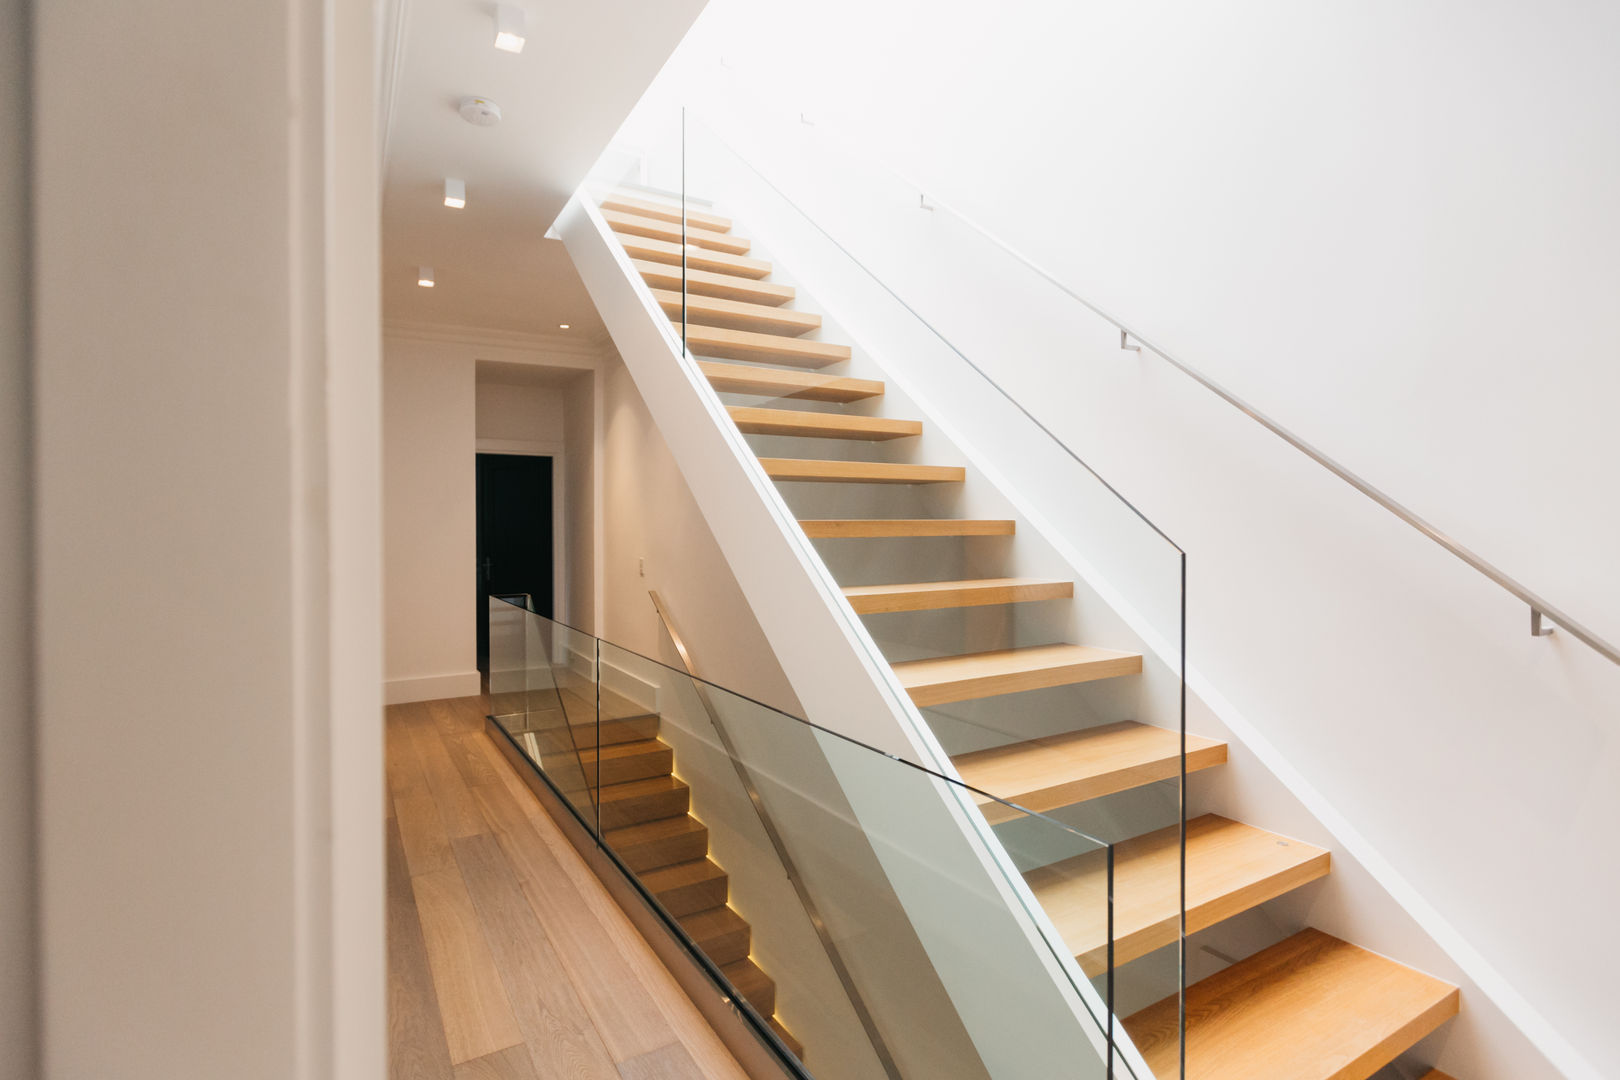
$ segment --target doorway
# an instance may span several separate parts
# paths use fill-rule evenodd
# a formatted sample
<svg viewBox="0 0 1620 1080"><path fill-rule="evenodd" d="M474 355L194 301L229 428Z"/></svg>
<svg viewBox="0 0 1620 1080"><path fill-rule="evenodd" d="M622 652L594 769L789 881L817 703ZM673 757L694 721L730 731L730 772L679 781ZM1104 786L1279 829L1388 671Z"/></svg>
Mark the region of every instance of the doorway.
<svg viewBox="0 0 1620 1080"><path fill-rule="evenodd" d="M553 457L479 452L476 456L477 653L479 671L489 674L489 597L528 597L530 609L547 618L554 617Z"/></svg>

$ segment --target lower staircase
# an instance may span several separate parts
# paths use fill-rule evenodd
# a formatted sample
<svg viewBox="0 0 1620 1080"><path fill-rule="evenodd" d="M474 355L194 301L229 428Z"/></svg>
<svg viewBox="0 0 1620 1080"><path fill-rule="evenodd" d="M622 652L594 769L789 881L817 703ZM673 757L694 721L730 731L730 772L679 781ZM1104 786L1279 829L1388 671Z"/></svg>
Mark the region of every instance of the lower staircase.
<svg viewBox="0 0 1620 1080"><path fill-rule="evenodd" d="M578 792L566 792L580 805L596 807L603 839L741 995L801 1060L805 1050L776 1017L776 984L751 958L752 927L729 904L729 875L709 857L709 830L690 812L691 790L675 773L675 751L658 737L660 716L609 690L593 686L555 690L556 710L531 713L529 734L539 740L530 752L551 759L563 754L578 761ZM552 769L551 776L566 775L565 769Z"/></svg>
<svg viewBox="0 0 1620 1080"><path fill-rule="evenodd" d="M964 485L969 478L959 464L866 459L867 448L902 444L925 430L920 419L880 415L885 383L844 374L851 347L823 340L820 315L793 310L794 288L768 280L774 271L721 215L705 211L683 234L681 206L650 192L623 190L603 200L604 217L665 312L681 330L702 374L727 403L730 420L749 438L824 440L859 452L785 457L756 450L765 473L780 485ZM1457 988L1308 926L1187 988L1185 1080L1366 1080L1460 1011ZM651 733L626 728L623 739L601 748L599 793L609 839L764 1014L771 1011L771 981L747 960L749 929L726 904L725 872L708 860L705 828L687 814L687 791L672 773L671 751ZM1115 722L956 755L952 760L965 783L1010 803L1047 814L1179 776L1181 733L1149 723ZM1209 814L1187 822L1187 932L1206 929L1330 874L1330 852L1241 822ZM1095 681L1139 678L1143 656L1090 642L1059 640L893 662L892 670L919 709ZM1129 838L1116 848L1115 964L1129 964L1177 940L1180 905L1179 827ZM906 580L844 586L845 601L861 617L1075 602L1073 581L1015 577L937 580L926 554L946 549L918 544ZM1107 927L1100 924L1106 870L1101 852L1031 869L1026 880L1084 972L1095 975L1106 966ZM799 522L805 536L820 542L878 544L929 537L972 543L1017 532L1012 520L816 515ZM1122 1020L1148 1065L1163 1080L1179 1076L1178 998L1174 994ZM1193 775L1226 764L1228 748L1218 740L1188 735L1186 769ZM995 825L1017 814L986 797L983 811ZM688 301L681 298L683 262Z"/></svg>

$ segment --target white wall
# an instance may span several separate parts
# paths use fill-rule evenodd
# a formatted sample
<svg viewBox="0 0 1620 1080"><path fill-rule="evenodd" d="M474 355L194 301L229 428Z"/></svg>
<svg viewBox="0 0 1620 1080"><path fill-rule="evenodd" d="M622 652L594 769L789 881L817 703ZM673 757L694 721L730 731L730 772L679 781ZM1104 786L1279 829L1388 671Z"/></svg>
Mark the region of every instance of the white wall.
<svg viewBox="0 0 1620 1080"><path fill-rule="evenodd" d="M30 436L28 242L29 221L28 64L26 4L19 0L5 0L0 3L0 144L10 148L0 159L0 189L14 193L0 213L0 685L9 688L0 701L0 775L0 903L0 1047L0 1078L23 1080L36 1076L35 890L32 667L31 442Z"/></svg>
<svg viewBox="0 0 1620 1080"><path fill-rule="evenodd" d="M477 694L479 686L476 658L475 504L473 447L475 436L474 366L470 358L447 356L433 345L389 340L385 347L383 403L386 654L387 699L390 703Z"/></svg>
<svg viewBox="0 0 1620 1080"><path fill-rule="evenodd" d="M383 882L377 483L377 199L370 6L297 0L207 7L172 2L98 7L42 0L35 7L35 350L36 616L43 1077L381 1079L386 1073ZM153 103L210 100L206 124Z"/></svg>
<svg viewBox="0 0 1620 1080"><path fill-rule="evenodd" d="M822 4L789 35L758 32L802 4L739 5L720 0L665 81L730 87L729 102L771 98L828 132L862 142L1168 349L1191 361L1611 638L1620 637L1620 572L1608 551L1620 510L1608 469L1620 448L1613 423L1620 327L1604 300L1620 287L1620 218L1605 195L1620 177L1620 153L1592 133L1614 129L1620 85L1603 49L1615 37L1615 12L1579 2L1525 9L1457 5L1012 5L993 22L933 5ZM1620 1052L1602 1006L1615 946L1591 935L1620 883L1620 868L1602 829L1620 810L1610 776L1620 758L1617 673L1569 638L1529 639L1526 609L1343 484L1154 360L1117 351L1109 331L971 238L916 209L916 190L833 192L786 171L776 177L952 336L1190 551L1189 639L1196 686L1265 766L1276 772L1571 1076Z"/></svg>

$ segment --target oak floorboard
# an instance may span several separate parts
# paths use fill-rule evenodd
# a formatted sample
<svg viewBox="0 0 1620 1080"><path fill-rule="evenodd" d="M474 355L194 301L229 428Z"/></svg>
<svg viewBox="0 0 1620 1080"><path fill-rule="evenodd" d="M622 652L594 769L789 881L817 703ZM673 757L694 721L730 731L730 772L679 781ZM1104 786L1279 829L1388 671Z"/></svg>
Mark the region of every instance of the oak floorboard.
<svg viewBox="0 0 1620 1080"><path fill-rule="evenodd" d="M437 802L429 791L395 799L396 821L400 832L410 875L414 876L446 870L455 867L447 830Z"/></svg>
<svg viewBox="0 0 1620 1080"><path fill-rule="evenodd" d="M442 816L448 836L452 839L488 833L488 826L461 773L455 766L447 747L447 737L439 727L419 726L412 731L412 740L429 788Z"/></svg>
<svg viewBox="0 0 1620 1080"><path fill-rule="evenodd" d="M467 1062L524 1041L472 900L458 866L411 878L419 912L430 966L440 1005L441 1019L453 1063Z"/></svg>
<svg viewBox="0 0 1620 1080"><path fill-rule="evenodd" d="M622 1080L705 1080L705 1075L682 1046L677 1043L648 1053L619 1064L618 1071Z"/></svg>
<svg viewBox="0 0 1620 1080"><path fill-rule="evenodd" d="M389 1080L444 1080L451 1075L450 1053L441 1024L439 1003L433 982L404 852L397 825L387 828L387 905Z"/></svg>
<svg viewBox="0 0 1620 1080"><path fill-rule="evenodd" d="M616 1080L613 1063L602 1040L576 994L557 955L497 842L491 836L475 836L454 840L456 856L510 1000L517 1023L528 1046L536 1069L545 1077Z"/></svg>
<svg viewBox="0 0 1620 1080"><path fill-rule="evenodd" d="M453 1080L541 1080L541 1074L536 1072L527 1046L518 1045L454 1066Z"/></svg>

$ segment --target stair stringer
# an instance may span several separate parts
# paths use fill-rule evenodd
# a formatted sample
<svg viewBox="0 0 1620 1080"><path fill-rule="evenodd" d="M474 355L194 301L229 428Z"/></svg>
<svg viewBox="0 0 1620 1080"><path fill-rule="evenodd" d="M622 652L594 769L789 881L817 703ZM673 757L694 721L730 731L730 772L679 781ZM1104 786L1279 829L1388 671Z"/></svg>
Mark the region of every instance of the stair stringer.
<svg viewBox="0 0 1620 1080"><path fill-rule="evenodd" d="M949 776L955 771L750 449L594 206L578 192L557 220L556 228L788 679L810 716L829 730ZM906 913L924 958L922 966L892 968L893 984L866 996L877 1019L915 989L919 972L934 971L986 1067L995 1076L1071 1074L1086 1047L1103 1060L1103 1003L1075 963L965 789L935 782L933 806L893 805L882 786L841 774L839 780L866 834L889 839L872 847ZM1128 1042L1119 1047L1135 1076L1152 1076ZM904 1072L928 1075L928 1063L900 1061ZM945 1067L960 1076L961 1057L932 1064ZM959 887L941 891L940 876L951 878Z"/></svg>

